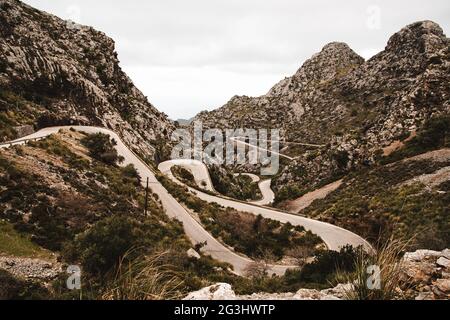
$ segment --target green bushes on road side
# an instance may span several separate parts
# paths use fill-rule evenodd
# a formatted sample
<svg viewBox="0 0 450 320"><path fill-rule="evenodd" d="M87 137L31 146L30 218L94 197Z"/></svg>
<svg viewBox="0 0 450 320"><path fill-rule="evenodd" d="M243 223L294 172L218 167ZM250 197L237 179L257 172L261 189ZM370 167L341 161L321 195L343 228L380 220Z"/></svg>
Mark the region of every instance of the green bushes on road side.
<svg viewBox="0 0 450 320"><path fill-rule="evenodd" d="M88 135L81 140L82 144L87 147L89 151L91 156L95 159L109 165L115 165L123 161L123 157L119 156L115 148L117 142L113 139L111 139L108 135L101 133L97 133Z"/></svg>
<svg viewBox="0 0 450 320"><path fill-rule="evenodd" d="M321 239L310 232L306 232L303 227L295 226L295 227L288 223L284 224L274 220L266 219L261 216L256 216L250 213L242 212L229 208L224 208L214 203L208 203L189 193L188 189L173 182L163 176L158 176L160 180L166 188L177 200L182 202L189 208L198 213L202 223L209 232L216 238L221 239L226 244L234 248L236 251L241 252L253 258L258 259L269 253L277 260L281 259L289 250L299 246L307 246L313 249L322 243Z"/></svg>

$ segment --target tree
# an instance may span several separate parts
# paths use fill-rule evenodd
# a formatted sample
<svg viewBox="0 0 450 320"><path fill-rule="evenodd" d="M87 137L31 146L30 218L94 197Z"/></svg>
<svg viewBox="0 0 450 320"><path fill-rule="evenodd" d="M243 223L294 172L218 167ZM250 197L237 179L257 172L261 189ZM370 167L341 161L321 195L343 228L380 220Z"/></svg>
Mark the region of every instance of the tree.
<svg viewBox="0 0 450 320"><path fill-rule="evenodd" d="M314 254L314 249L310 247L306 246L298 246L289 250L287 253L288 256L292 257L296 260L297 266L302 267L307 264L307 260Z"/></svg>

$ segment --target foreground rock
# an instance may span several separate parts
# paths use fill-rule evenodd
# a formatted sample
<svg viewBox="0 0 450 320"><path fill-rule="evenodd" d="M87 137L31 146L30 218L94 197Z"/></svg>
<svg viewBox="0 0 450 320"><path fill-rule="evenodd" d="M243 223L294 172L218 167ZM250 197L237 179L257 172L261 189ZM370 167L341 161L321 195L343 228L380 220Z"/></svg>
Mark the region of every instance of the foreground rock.
<svg viewBox="0 0 450 320"><path fill-rule="evenodd" d="M412 296L417 300L450 299L450 270L449 266L450 250L447 249L441 252L428 250L419 250L413 253L406 253L404 257L404 268L403 279L404 287L402 288L407 296Z"/></svg>
<svg viewBox="0 0 450 320"><path fill-rule="evenodd" d="M61 264L48 262L43 260L37 259L24 258L12 257L0 257L0 268L7 271L15 277L27 280L35 280L50 281L54 279L61 273L62 269Z"/></svg>
<svg viewBox="0 0 450 320"><path fill-rule="evenodd" d="M411 299L424 300L450 299L450 270L448 264L450 256L450 250L447 249L441 252L428 250L419 250L415 252L405 254L403 261L403 268L401 278L401 287L398 291L402 297ZM235 293L230 285L225 283L219 283L189 294L184 300L343 300L352 289L352 284L340 284L336 287L324 290L301 289L295 293L255 293L251 295L244 295L240 296Z"/></svg>
<svg viewBox="0 0 450 320"><path fill-rule="evenodd" d="M236 295L231 286L231 285L224 283L219 283L189 294L184 300L340 300L345 296L345 292L351 289L351 285L340 284L334 288L320 291L311 289L301 289L295 293L278 293L274 294L264 293L257 293L250 295L244 295L240 296Z"/></svg>

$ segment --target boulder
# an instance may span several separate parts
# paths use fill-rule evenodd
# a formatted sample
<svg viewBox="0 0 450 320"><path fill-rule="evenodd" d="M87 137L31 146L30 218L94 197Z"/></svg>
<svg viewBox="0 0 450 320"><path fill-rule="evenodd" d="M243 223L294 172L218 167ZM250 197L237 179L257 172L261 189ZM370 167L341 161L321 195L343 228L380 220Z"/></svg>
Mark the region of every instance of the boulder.
<svg viewBox="0 0 450 320"><path fill-rule="evenodd" d="M195 292L190 293L187 297L182 300L236 300L236 296L234 291L232 289L231 285L224 283L217 283L217 284L207 287Z"/></svg>
<svg viewBox="0 0 450 320"><path fill-rule="evenodd" d="M442 257L441 257L436 261L438 262L436 262L439 266L444 267L448 269L450 268L450 260L446 258Z"/></svg>
<svg viewBox="0 0 450 320"><path fill-rule="evenodd" d="M195 250L191 248L187 252L188 257L192 258L199 259L201 258L200 254Z"/></svg>
<svg viewBox="0 0 450 320"><path fill-rule="evenodd" d="M426 259L435 257L439 257L441 256L441 252L429 250L418 250L414 252L405 253L404 258L405 261L414 261L419 262Z"/></svg>

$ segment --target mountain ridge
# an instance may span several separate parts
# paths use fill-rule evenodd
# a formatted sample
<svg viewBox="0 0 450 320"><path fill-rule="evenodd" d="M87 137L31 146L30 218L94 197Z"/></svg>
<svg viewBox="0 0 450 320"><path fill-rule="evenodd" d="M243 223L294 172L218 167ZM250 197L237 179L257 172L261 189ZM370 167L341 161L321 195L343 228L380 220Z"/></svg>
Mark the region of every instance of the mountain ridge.
<svg viewBox="0 0 450 320"><path fill-rule="evenodd" d="M450 42L438 24L430 21L421 21L409 25L390 37L385 50L366 61L351 50L345 43L330 43L303 64L295 74L277 84L265 95L258 97L234 97L226 104L217 110L199 113L194 120L202 121L205 128L265 128L281 129L282 141L327 144L322 150L291 149L292 155L301 158L289 164L284 164L282 170L275 179L273 186L278 192L285 184L315 186L336 180L351 169L374 163L380 150L399 140L404 140L422 127L425 121L436 115L450 112L450 88Z"/></svg>
<svg viewBox="0 0 450 320"><path fill-rule="evenodd" d="M158 111L136 87L120 67L114 41L103 33L90 27L78 25L41 11L15 0L4 0L0 13L0 86L2 93L0 100L1 119L5 129L0 132L0 139L9 140L15 137L15 127L22 125L30 125L37 129L47 126L66 124L79 124L103 126L119 132L128 144L145 153L155 154L154 142L163 139L167 139L174 126L173 122L165 114Z"/></svg>

